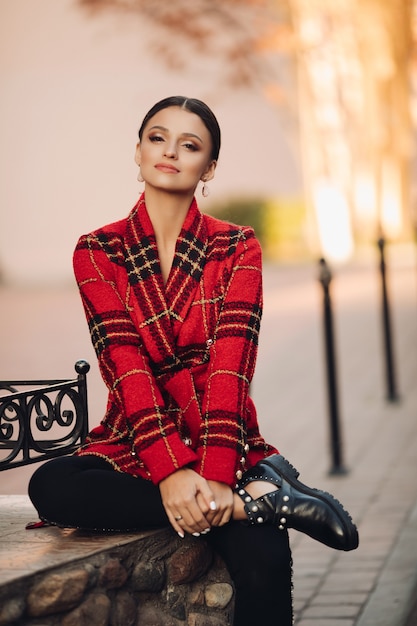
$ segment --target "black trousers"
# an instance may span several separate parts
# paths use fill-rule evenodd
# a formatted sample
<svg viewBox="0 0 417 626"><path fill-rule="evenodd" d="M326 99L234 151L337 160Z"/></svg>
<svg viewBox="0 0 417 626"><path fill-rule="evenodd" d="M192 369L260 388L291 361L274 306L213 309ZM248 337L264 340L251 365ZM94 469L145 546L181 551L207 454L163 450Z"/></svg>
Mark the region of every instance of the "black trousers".
<svg viewBox="0 0 417 626"><path fill-rule="evenodd" d="M126 531L168 526L169 522L162 504L159 489L149 481L116 471L104 459L91 455L80 457L73 456L57 458L42 465L33 475L29 484L29 495L41 518L57 525L92 530L111 530ZM287 533L270 526L249 526L232 521L224 526L214 528L200 540L206 541L221 555L235 584L235 609L234 626L292 626L291 555Z"/></svg>

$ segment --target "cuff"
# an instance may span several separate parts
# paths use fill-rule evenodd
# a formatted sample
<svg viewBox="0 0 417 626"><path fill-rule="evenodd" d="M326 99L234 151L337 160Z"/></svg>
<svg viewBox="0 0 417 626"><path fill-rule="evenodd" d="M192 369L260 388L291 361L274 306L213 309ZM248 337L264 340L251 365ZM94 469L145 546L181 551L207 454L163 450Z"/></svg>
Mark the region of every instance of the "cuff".
<svg viewBox="0 0 417 626"><path fill-rule="evenodd" d="M140 451L140 456L150 474L152 482L157 485L165 478L181 468L195 463L197 456L195 452L184 444L179 436L171 436L160 439L145 449Z"/></svg>
<svg viewBox="0 0 417 626"><path fill-rule="evenodd" d="M225 483L234 488L238 479L237 473L239 472L240 468L239 458L236 454L235 450L229 448L210 446L210 448L197 450L198 460L191 466L195 471L206 479L215 481Z"/></svg>

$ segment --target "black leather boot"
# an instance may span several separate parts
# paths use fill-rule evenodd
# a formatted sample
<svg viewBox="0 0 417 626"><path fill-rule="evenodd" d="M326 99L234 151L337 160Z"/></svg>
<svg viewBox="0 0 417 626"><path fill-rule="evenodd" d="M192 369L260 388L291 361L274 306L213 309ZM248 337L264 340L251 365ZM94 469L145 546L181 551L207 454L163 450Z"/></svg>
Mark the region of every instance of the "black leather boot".
<svg viewBox="0 0 417 626"><path fill-rule="evenodd" d="M249 524L271 523L277 525L278 529L293 528L332 548L347 551L356 549L359 543L358 532L350 516L333 496L327 492L311 488L298 481L299 472L280 454L275 454L259 462L252 468L245 472L236 489L236 493L242 498ZM278 489L254 500L245 489L246 484L255 481L266 481L276 485Z"/></svg>

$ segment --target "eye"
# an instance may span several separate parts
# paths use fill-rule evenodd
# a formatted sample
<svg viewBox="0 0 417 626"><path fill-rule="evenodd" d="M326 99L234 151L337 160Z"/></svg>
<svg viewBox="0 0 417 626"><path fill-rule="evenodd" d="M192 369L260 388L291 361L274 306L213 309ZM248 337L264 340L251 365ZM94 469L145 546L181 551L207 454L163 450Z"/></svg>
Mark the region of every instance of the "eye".
<svg viewBox="0 0 417 626"><path fill-rule="evenodd" d="M197 151L198 149L198 148L194 143L190 142L184 142L182 145L188 150L193 151Z"/></svg>
<svg viewBox="0 0 417 626"><path fill-rule="evenodd" d="M149 138L150 141L153 142L163 142L164 140L164 138L162 136L158 135L150 135Z"/></svg>

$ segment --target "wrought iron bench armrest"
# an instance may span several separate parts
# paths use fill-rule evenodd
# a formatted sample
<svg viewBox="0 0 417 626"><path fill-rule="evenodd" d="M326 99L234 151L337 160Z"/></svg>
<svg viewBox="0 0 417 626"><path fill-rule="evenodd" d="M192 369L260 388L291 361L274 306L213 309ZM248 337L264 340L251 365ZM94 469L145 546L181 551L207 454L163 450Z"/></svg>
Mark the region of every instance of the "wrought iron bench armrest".
<svg viewBox="0 0 417 626"><path fill-rule="evenodd" d="M87 376L90 366L86 361L80 360L74 365L78 376L74 379L56 380L0 381L0 471L72 453L85 439L88 431Z"/></svg>

